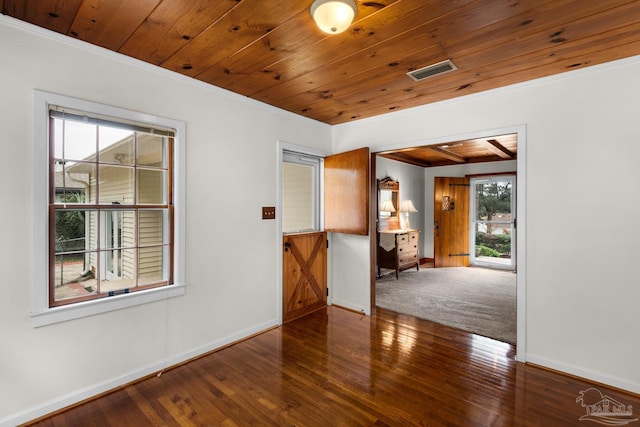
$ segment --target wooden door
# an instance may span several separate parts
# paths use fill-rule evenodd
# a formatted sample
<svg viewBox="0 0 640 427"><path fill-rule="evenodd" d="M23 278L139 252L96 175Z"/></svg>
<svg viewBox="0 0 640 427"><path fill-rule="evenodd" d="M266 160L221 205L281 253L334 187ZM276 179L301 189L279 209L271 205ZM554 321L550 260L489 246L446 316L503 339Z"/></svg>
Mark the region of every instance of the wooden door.
<svg viewBox="0 0 640 427"><path fill-rule="evenodd" d="M283 318L284 322L303 316L326 305L327 297L326 277L327 273L327 261L326 232L316 232L314 233L291 234L283 236Z"/></svg>
<svg viewBox="0 0 640 427"><path fill-rule="evenodd" d="M369 188L370 172L369 162L370 160L369 147L354 150L329 156L324 158L324 178L325 188L324 192L325 212L325 231L359 235L369 235L369 200L370 192Z"/></svg>
<svg viewBox="0 0 640 427"><path fill-rule="evenodd" d="M369 231L370 169L370 156L369 147L325 157L324 162L324 212L325 232L315 232L295 234L284 234L283 239L283 323L302 316L327 305L327 232L333 232L362 235L367 235Z"/></svg>
<svg viewBox="0 0 640 427"><path fill-rule="evenodd" d="M453 267L470 265L469 204L469 178L436 177L434 188L434 267Z"/></svg>

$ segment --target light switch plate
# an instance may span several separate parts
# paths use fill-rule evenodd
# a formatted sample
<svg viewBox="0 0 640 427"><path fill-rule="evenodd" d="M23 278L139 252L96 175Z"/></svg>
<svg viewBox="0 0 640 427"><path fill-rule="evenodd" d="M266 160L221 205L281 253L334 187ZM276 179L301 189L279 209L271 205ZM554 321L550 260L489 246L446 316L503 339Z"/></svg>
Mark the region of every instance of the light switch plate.
<svg viewBox="0 0 640 427"><path fill-rule="evenodd" d="M275 207L262 207L262 218L263 220L270 219L275 219Z"/></svg>

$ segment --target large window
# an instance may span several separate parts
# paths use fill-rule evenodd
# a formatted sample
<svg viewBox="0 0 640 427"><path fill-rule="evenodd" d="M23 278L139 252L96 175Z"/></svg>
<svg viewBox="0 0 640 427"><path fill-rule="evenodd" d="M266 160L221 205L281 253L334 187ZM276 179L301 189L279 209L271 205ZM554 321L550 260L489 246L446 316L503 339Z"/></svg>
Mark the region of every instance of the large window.
<svg viewBox="0 0 640 427"><path fill-rule="evenodd" d="M180 175L177 167L183 159L178 140L184 131L181 123L106 106L38 92L37 97L46 104L36 107L36 117L46 108L46 126L36 129L34 138L46 138L46 144L34 141L36 165L43 157L41 151L46 151L47 173L45 180L38 180L38 164L34 173L34 190L37 200L41 185L46 185L48 211L45 229L47 258L37 256L34 265L38 268L38 260L47 260L46 274L34 274L35 295L32 313L35 317L58 308L67 308L81 302L116 299L157 289L170 288L184 278L180 261L183 257L182 231L184 227L180 196L182 192ZM34 217L35 245L40 237L37 222L40 216L39 203L36 199ZM65 316L52 322L89 315L83 303L84 314ZM155 300L147 295L138 302ZM113 308L123 307L121 301ZM111 310L103 307L96 312ZM146 121L136 121L141 116Z"/></svg>
<svg viewBox="0 0 640 427"><path fill-rule="evenodd" d="M60 106L50 106L50 150L53 154L49 163L50 175L54 177L50 182L50 238L52 272L50 279L50 305L54 306L131 292L151 287L165 286L171 283L172 262L170 256L173 241L172 228L172 167L169 154L172 150L174 130L137 125L88 116L86 112L74 112Z"/></svg>

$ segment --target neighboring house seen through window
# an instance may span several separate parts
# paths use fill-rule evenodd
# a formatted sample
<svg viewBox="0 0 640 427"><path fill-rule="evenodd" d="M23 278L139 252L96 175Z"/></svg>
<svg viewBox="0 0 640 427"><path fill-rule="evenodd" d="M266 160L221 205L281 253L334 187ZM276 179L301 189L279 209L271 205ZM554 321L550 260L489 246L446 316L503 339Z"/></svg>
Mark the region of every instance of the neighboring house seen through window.
<svg viewBox="0 0 640 427"><path fill-rule="evenodd" d="M179 193L175 187L176 130L166 125L134 121L126 117L127 111L113 108L119 115L115 117L94 111L78 109L68 105L47 103L48 125L48 228L48 277L47 308L41 299L36 298L32 315L37 315L50 309L153 289L175 284L176 258L176 228L176 210L174 197ZM110 310L103 308L98 312Z"/></svg>
<svg viewBox="0 0 640 427"><path fill-rule="evenodd" d="M50 282L50 305L53 306L140 290L150 287L165 286L171 283L171 257L172 234L171 221L172 191L170 153L172 149L174 131L125 124L67 111L63 108L50 106L51 156L50 173L59 187L51 189L50 224L50 238L55 249L50 255L53 266Z"/></svg>

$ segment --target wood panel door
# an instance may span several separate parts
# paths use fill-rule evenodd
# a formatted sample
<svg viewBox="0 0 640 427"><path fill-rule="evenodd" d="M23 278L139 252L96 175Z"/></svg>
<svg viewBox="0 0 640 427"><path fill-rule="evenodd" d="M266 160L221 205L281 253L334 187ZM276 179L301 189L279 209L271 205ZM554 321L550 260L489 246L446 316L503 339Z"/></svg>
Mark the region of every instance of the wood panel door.
<svg viewBox="0 0 640 427"><path fill-rule="evenodd" d="M325 231L283 235L283 323L302 316L327 305L327 232L333 232L362 235L369 235L370 167L370 152L368 147L324 157L324 215Z"/></svg>
<svg viewBox="0 0 640 427"><path fill-rule="evenodd" d="M324 195L325 211L325 231L359 235L369 235L369 208L370 152L368 146L358 149L325 157L324 162L324 180L325 186Z"/></svg>
<svg viewBox="0 0 640 427"><path fill-rule="evenodd" d="M291 234L283 236L283 318L284 322L300 317L326 305L327 299L327 261L326 232L316 232L314 233Z"/></svg>
<svg viewBox="0 0 640 427"><path fill-rule="evenodd" d="M447 267L470 266L469 206L470 196L469 192L470 186L468 178L441 177L435 177L434 194L434 267Z"/></svg>

